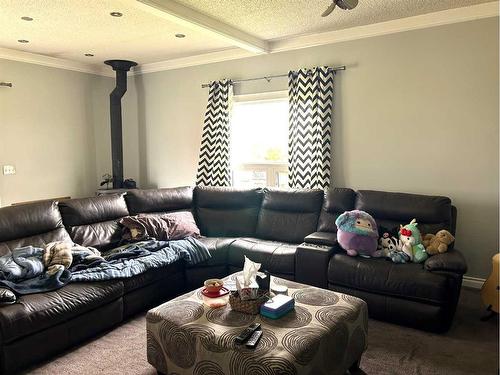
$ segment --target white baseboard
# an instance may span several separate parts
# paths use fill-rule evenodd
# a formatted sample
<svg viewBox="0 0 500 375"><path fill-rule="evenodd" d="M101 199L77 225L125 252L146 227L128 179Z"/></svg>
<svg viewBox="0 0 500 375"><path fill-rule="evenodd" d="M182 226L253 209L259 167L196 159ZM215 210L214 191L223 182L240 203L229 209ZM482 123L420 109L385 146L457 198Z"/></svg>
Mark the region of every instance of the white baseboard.
<svg viewBox="0 0 500 375"><path fill-rule="evenodd" d="M476 289L481 289L481 288L485 281L485 279L481 278L472 277L468 276L464 276L463 279L462 285L466 287L468 287Z"/></svg>

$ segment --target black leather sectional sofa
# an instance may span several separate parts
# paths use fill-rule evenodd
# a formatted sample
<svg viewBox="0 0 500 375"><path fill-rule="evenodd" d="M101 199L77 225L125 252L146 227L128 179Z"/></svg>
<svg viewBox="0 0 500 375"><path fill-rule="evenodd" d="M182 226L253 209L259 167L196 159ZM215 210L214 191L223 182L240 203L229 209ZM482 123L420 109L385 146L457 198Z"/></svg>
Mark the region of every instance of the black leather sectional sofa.
<svg viewBox="0 0 500 375"><path fill-rule="evenodd" d="M104 250L114 248L120 241L122 232L117 221L127 215L188 211L193 213L212 258L205 263L190 268L181 262L128 279L100 282L70 284L57 291L20 297L15 305L0 307L0 372L10 373L46 358L116 325L129 317L191 288L199 287L204 279L223 276L241 269L246 255L277 276L359 296L367 301L371 317L441 333L449 328L454 314L466 265L463 257L457 249L430 258L423 264L395 264L382 259L349 258L337 245L335 218L346 210L361 209L371 213L380 225L388 227L406 223L416 217L422 231L432 233L442 228L455 232L456 211L448 198L442 197L371 191L355 191L343 188L332 189L325 194L318 190L286 191L262 189L247 190L201 187L183 187L169 189L135 190L124 195L110 195L59 202L43 202L0 209L0 255L8 254L12 249L27 245L42 246L49 242L67 240Z"/></svg>

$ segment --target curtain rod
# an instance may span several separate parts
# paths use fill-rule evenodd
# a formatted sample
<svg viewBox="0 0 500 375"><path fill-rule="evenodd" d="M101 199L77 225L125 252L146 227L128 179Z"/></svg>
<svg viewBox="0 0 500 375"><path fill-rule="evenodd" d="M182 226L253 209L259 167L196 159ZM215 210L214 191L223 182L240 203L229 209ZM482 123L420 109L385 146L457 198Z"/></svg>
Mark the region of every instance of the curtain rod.
<svg viewBox="0 0 500 375"><path fill-rule="evenodd" d="M266 80L270 83L271 79L276 78L286 77L289 75L287 74L282 74L280 75L274 75L266 76L255 78L244 79L236 80L231 80L232 84L251 81L262 80ZM334 71L334 72L342 70L346 70L346 66L344 65L342 66L341 66L329 68L329 70ZM207 83L201 85L202 88L206 88L210 86L210 85L211 84Z"/></svg>

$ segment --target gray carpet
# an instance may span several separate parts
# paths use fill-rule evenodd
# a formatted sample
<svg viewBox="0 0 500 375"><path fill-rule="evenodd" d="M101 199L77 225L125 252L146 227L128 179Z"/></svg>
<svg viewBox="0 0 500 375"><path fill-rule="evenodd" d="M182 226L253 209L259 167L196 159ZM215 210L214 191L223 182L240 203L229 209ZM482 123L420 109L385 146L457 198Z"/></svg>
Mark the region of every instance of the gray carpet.
<svg viewBox="0 0 500 375"><path fill-rule="evenodd" d="M369 324L369 339L368 348L362 359L360 373L375 374L432 375L463 374L498 374L498 321L497 317L485 322L478 321L483 314L478 291L464 288L455 320L452 329L445 335L433 334L372 320ZM145 316L143 314L112 331L29 371L30 374L119 374L152 375L157 373L146 361L145 346Z"/></svg>

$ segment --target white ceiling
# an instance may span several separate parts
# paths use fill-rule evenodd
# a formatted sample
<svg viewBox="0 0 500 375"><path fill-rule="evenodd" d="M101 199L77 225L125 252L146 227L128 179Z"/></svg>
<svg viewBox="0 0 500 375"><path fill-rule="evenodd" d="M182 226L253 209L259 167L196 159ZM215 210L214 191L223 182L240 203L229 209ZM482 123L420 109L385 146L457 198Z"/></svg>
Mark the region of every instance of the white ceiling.
<svg viewBox="0 0 500 375"><path fill-rule="evenodd" d="M228 42L201 32L187 29L183 26L165 20L139 8L135 0L0 0L0 47L9 48L56 57L85 62L101 62L107 59L119 58L135 60L143 64L233 47ZM124 13L122 17L110 17L112 11ZM175 33L183 33L188 36L183 39L176 38ZM30 22L20 20L25 15L35 19ZM31 42L27 44L19 43L17 39L25 39ZM95 57L85 57L84 53L93 53Z"/></svg>
<svg viewBox="0 0 500 375"><path fill-rule="evenodd" d="M330 16L324 18L320 16L332 0L205 0L177 0L178 2L263 39L276 39L305 34L336 30L424 14L449 9L489 2L492 0L359 0L359 4L354 10L346 11L336 8Z"/></svg>
<svg viewBox="0 0 500 375"><path fill-rule="evenodd" d="M60 67L72 62L79 65L73 70L81 70L82 63L88 66L101 67L104 60L117 58L134 60L143 66L180 66L173 61L191 65L201 62L211 62L229 58L238 58L256 53L283 50L278 47L288 44L289 48L301 48L318 44L332 42L332 36L325 38L326 34L365 25L375 26L381 22L401 19L456 8L468 7L483 3L495 4L496 15L498 11L498 1L484 0L359 0L358 7L348 12L338 8L326 19L320 16L332 0L91 0L0 0L0 57L33 62L37 56L49 61L47 65ZM492 6L486 12L479 10L470 19L492 16ZM123 13L123 17L111 17L109 13L115 11ZM431 25L444 24L443 15L440 20L432 20ZM175 37L176 32L186 34L186 38L180 39ZM299 38L308 38L307 43L294 43ZM33 17L33 21L22 21L23 16ZM28 44L19 44L18 39L30 40ZM27 52L34 54L26 58L18 55ZM461 15L454 15L455 22L462 21ZM85 57L84 53L92 53L95 57Z"/></svg>

